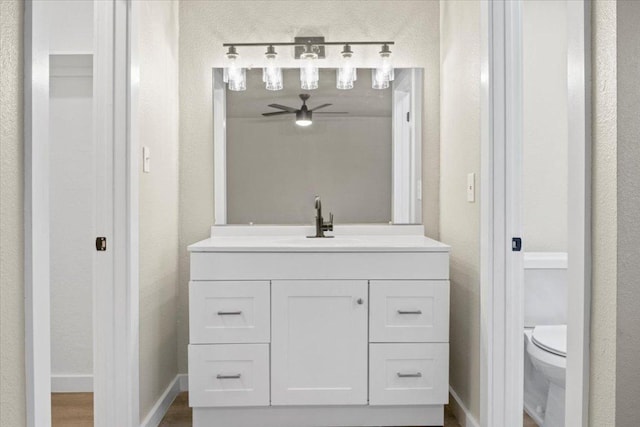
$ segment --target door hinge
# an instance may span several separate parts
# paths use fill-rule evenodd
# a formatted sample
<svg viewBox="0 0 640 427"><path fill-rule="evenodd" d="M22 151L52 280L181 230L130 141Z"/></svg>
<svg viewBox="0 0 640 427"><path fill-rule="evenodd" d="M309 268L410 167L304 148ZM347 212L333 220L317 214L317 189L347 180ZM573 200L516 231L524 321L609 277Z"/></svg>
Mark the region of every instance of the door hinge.
<svg viewBox="0 0 640 427"><path fill-rule="evenodd" d="M96 240L96 250L99 251L106 251L107 247L107 241L106 237L97 237Z"/></svg>
<svg viewBox="0 0 640 427"><path fill-rule="evenodd" d="M512 240L512 251L518 252L521 251L522 247L522 239L519 237L513 237Z"/></svg>

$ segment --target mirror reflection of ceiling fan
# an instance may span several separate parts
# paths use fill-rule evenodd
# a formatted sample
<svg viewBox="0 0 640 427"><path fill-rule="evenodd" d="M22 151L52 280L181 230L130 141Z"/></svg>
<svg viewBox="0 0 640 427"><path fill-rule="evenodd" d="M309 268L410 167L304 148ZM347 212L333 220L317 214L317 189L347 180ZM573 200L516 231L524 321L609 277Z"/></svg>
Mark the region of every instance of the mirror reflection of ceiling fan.
<svg viewBox="0 0 640 427"><path fill-rule="evenodd" d="M296 114L296 124L300 126L308 126L312 124L312 117L313 113L317 114L338 115L344 115L349 113L347 112L317 112L317 110L333 105L329 103L318 106L310 110L305 103L310 98L310 94L299 94L299 96L302 101L302 106L298 109L278 104L269 104L268 106L283 111L278 111L261 114L266 117L288 114Z"/></svg>

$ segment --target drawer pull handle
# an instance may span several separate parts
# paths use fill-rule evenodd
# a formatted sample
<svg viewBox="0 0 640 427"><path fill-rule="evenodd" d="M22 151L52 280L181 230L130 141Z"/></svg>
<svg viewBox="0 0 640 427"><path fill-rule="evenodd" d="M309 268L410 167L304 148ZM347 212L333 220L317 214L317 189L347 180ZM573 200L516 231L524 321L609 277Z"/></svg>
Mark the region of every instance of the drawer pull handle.
<svg viewBox="0 0 640 427"><path fill-rule="evenodd" d="M215 377L218 379L239 379L241 378L241 374L239 372L238 374L228 375L219 374Z"/></svg>
<svg viewBox="0 0 640 427"><path fill-rule="evenodd" d="M397 310L398 314L403 315L413 314L414 315L421 315L423 311L419 310Z"/></svg>
<svg viewBox="0 0 640 427"><path fill-rule="evenodd" d="M422 376L421 372L413 373L402 373L398 372L397 375L400 378L421 378Z"/></svg>
<svg viewBox="0 0 640 427"><path fill-rule="evenodd" d="M242 313L242 311L219 311L216 313L220 316L231 315L241 315Z"/></svg>

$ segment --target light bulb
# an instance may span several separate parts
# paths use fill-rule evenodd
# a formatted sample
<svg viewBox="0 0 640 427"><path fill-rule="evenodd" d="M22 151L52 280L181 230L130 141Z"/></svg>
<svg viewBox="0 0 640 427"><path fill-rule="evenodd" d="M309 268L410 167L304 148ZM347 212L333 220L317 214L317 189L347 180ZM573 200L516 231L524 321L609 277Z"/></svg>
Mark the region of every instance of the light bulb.
<svg viewBox="0 0 640 427"><path fill-rule="evenodd" d="M246 90L246 69L239 66L237 62L238 55L235 48L232 45L226 55L227 59L223 74L223 79L228 85L229 90L234 91L242 91Z"/></svg>
<svg viewBox="0 0 640 427"><path fill-rule="evenodd" d="M357 78L356 69L353 65L352 60L352 52L350 46L347 44L342 52L342 61L340 67L336 71L336 85L337 89L345 90L354 88L354 82Z"/></svg>
<svg viewBox="0 0 640 427"><path fill-rule="evenodd" d="M372 88L380 90L389 88L389 82L388 78L386 78L384 73L382 73L379 69L375 68L371 69L372 75Z"/></svg>
<svg viewBox="0 0 640 427"><path fill-rule="evenodd" d="M265 55L266 59L267 65L263 70L263 81L267 90L275 91L283 89L283 78L282 69L278 67L277 60L277 54L273 46L269 46Z"/></svg>
<svg viewBox="0 0 640 427"><path fill-rule="evenodd" d="M312 51L310 46L307 46L307 50L299 56L303 63L300 69L301 88L305 90L318 89L319 75L317 64L318 54Z"/></svg>

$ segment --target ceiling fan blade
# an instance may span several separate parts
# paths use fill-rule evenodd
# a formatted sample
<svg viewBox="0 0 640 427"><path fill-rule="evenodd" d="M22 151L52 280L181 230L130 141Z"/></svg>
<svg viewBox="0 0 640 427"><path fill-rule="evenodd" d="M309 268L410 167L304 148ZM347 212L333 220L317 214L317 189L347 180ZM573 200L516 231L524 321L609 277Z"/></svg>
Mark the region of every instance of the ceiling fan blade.
<svg viewBox="0 0 640 427"><path fill-rule="evenodd" d="M287 114L292 114L295 112L283 111L276 111L278 112L262 113L263 116L273 116Z"/></svg>
<svg viewBox="0 0 640 427"><path fill-rule="evenodd" d="M333 105L329 103L325 104L323 104L314 108L308 111L315 111L319 109L327 107Z"/></svg>
<svg viewBox="0 0 640 427"><path fill-rule="evenodd" d="M318 112L313 114L328 114L341 115L350 114L347 112Z"/></svg>
<svg viewBox="0 0 640 427"><path fill-rule="evenodd" d="M292 107L285 106L278 104L269 104L268 106L270 107L279 109L284 110L288 112L293 113L297 112L298 110Z"/></svg>

